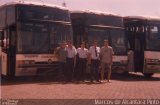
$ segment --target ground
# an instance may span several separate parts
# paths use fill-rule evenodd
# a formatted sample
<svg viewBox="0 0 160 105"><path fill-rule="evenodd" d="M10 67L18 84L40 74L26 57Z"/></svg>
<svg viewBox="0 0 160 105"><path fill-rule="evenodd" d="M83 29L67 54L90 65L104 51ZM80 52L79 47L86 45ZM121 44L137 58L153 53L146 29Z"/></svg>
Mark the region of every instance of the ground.
<svg viewBox="0 0 160 105"><path fill-rule="evenodd" d="M50 78L42 77L44 78L36 78L18 79L11 81L6 80L2 80L1 89L2 99L160 99L159 89L160 85L160 74L156 74L151 78L145 78L139 73L131 73L127 75L113 74L112 77L111 83L108 83L105 81L101 83L90 83L89 81L81 82L69 82L71 83L58 82Z"/></svg>

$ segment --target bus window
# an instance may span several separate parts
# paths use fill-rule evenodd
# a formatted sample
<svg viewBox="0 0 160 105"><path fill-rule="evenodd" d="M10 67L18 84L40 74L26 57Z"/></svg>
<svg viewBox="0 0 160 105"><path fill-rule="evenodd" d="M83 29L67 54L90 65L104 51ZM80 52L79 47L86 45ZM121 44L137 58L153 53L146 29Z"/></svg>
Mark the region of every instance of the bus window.
<svg viewBox="0 0 160 105"><path fill-rule="evenodd" d="M159 39L160 38L159 31L158 27L156 26L151 26L150 29L150 34L151 32L150 37L152 39Z"/></svg>
<svg viewBox="0 0 160 105"><path fill-rule="evenodd" d="M137 28L137 32L139 33L143 33L144 31L144 26L140 26L138 27Z"/></svg>
<svg viewBox="0 0 160 105"><path fill-rule="evenodd" d="M158 27L156 26L151 26L151 33L158 33Z"/></svg>
<svg viewBox="0 0 160 105"><path fill-rule="evenodd" d="M150 32L148 35L148 36L147 40L148 38L147 43L147 48L153 50L160 50L160 34L159 27L157 26L150 26L149 32Z"/></svg>
<svg viewBox="0 0 160 105"><path fill-rule="evenodd" d="M103 46L103 41L104 39L108 39L109 38L109 34L105 31L107 30L93 29L88 29L88 45L91 46L93 41L93 40L97 40L98 41L98 45L101 46Z"/></svg>
<svg viewBox="0 0 160 105"><path fill-rule="evenodd" d="M69 18L68 10L63 10L62 12L62 10L58 8L53 8L55 9L47 7L43 7L43 8L39 6L32 6L22 5L24 6L19 6L18 9L18 19L21 20L28 20L32 19L39 20L49 20L64 21L70 21L70 16Z"/></svg>
<svg viewBox="0 0 160 105"><path fill-rule="evenodd" d="M49 34L47 26L43 24L39 24L27 23L21 23L20 26L20 31L18 33L18 52L21 53L47 53L49 50Z"/></svg>
<svg viewBox="0 0 160 105"><path fill-rule="evenodd" d="M72 40L72 35L71 37L72 33L72 29L71 26L67 25L69 26L66 25L58 24L52 24L51 29L50 39L51 38L52 38L51 41L51 49L53 49L57 47L60 42L67 40Z"/></svg>
<svg viewBox="0 0 160 105"><path fill-rule="evenodd" d="M120 55L126 54L127 50L126 52L126 45L124 32L121 30L112 30L111 33L111 37L110 35L111 39L111 46L113 47L115 54Z"/></svg>

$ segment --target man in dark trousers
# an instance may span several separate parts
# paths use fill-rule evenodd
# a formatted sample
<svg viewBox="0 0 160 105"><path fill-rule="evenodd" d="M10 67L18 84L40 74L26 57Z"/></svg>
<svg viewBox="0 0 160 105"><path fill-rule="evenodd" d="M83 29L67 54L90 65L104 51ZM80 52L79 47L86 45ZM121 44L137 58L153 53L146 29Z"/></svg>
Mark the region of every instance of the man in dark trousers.
<svg viewBox="0 0 160 105"><path fill-rule="evenodd" d="M77 52L76 49L73 45L71 41L68 41L67 44L67 49L66 47L67 53L67 60L66 58L67 72L66 70L67 74L67 81L70 81L68 82L72 81L73 77L74 69L76 62L76 56Z"/></svg>
<svg viewBox="0 0 160 105"><path fill-rule="evenodd" d="M95 40L94 39L93 46L92 45L89 49L89 61L91 61L91 82L93 82L94 77L96 80L96 82L100 82L99 77L99 73L98 73L100 61L99 55L100 51L100 47L97 46L97 43L99 43Z"/></svg>
<svg viewBox="0 0 160 105"><path fill-rule="evenodd" d="M77 50L77 58L78 56L77 65L77 71L78 69L77 76L78 80L80 80L84 81L85 77L86 68L88 55L88 50L89 49L85 48L85 42L82 42L81 45Z"/></svg>

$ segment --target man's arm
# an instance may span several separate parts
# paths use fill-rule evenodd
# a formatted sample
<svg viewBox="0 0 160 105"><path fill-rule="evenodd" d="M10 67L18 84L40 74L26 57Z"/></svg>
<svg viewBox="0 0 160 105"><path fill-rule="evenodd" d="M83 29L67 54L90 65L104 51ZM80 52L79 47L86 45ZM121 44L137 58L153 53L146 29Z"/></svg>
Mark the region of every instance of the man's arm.
<svg viewBox="0 0 160 105"><path fill-rule="evenodd" d="M59 53L60 47L57 47L54 52L55 55L59 55Z"/></svg>

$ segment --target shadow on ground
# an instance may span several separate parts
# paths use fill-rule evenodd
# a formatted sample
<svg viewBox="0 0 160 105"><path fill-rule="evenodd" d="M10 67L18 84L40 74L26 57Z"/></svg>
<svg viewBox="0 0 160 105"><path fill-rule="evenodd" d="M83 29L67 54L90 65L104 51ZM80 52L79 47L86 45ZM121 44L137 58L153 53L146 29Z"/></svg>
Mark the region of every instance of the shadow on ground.
<svg viewBox="0 0 160 105"><path fill-rule="evenodd" d="M65 81L61 78L56 77L56 78L53 76L36 76L34 77L20 77L10 80L8 80L4 78L2 78L1 83L2 87L4 85L11 85L26 84L37 84L44 85L59 84L78 84L76 85L81 84L86 84L90 85L95 84L103 84L107 82L98 83L100 82L95 82L91 83L89 80L89 78L84 81L86 82L80 81L64 82ZM140 74L131 73L127 74L112 74L112 78L111 78L112 80L121 81L128 82L126 81L133 82L138 81L136 82L143 81L160 81L160 76L154 77L156 76L154 76L150 78L146 78L142 75Z"/></svg>

